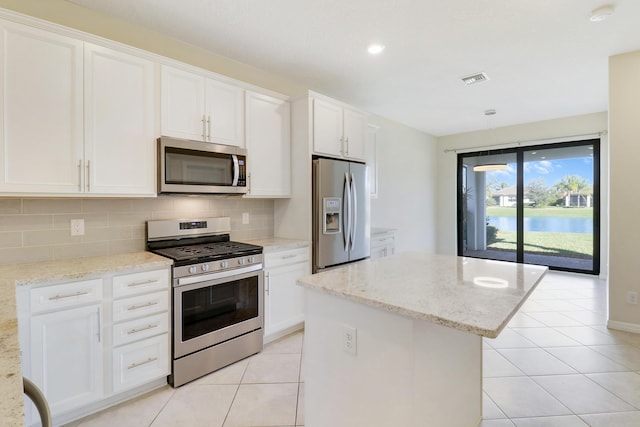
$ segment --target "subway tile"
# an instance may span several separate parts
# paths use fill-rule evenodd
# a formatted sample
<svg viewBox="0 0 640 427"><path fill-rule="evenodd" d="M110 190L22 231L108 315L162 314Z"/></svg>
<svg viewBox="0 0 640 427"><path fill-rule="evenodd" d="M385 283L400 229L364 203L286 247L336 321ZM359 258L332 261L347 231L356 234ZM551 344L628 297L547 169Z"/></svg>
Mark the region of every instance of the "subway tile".
<svg viewBox="0 0 640 427"><path fill-rule="evenodd" d="M53 259L53 247L30 247L28 248L16 248L0 249L0 264L4 265L36 262L49 261Z"/></svg>
<svg viewBox="0 0 640 427"><path fill-rule="evenodd" d="M2 215L0 218L0 231L15 231L38 230L42 230L51 229L53 226L53 215Z"/></svg>
<svg viewBox="0 0 640 427"><path fill-rule="evenodd" d="M131 199L82 199L82 213L118 213L131 212Z"/></svg>
<svg viewBox="0 0 640 427"><path fill-rule="evenodd" d="M139 239L135 240L117 240L108 242L108 253L111 254L129 253L143 251L146 249L146 241L143 239Z"/></svg>
<svg viewBox="0 0 640 427"><path fill-rule="evenodd" d="M82 199L67 199L45 198L43 199L23 199L23 213L28 214L75 213L82 213Z"/></svg>
<svg viewBox="0 0 640 427"><path fill-rule="evenodd" d="M85 243L65 245L59 245L53 246L53 259L56 260L77 258L108 255L108 244L101 242L88 242L90 243Z"/></svg>
<svg viewBox="0 0 640 427"><path fill-rule="evenodd" d="M109 213L109 226L144 226L144 225L148 219L148 214L137 212L139 213Z"/></svg>
<svg viewBox="0 0 640 427"><path fill-rule="evenodd" d="M28 231L23 232L23 242L24 247L35 246L48 246L62 244L79 244L82 240L82 236L71 236L69 229L50 230Z"/></svg>
<svg viewBox="0 0 640 427"><path fill-rule="evenodd" d="M22 232L0 232L0 248L13 248L22 247Z"/></svg>
<svg viewBox="0 0 640 427"><path fill-rule="evenodd" d="M15 199L0 199L0 215L4 215L21 214L22 212L22 199L17 198Z"/></svg>

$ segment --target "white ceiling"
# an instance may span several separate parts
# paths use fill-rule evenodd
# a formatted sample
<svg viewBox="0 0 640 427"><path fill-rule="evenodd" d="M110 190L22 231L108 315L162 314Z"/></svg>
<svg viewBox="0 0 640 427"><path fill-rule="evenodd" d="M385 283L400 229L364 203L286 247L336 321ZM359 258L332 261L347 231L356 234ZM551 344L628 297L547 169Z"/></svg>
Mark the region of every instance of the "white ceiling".
<svg viewBox="0 0 640 427"><path fill-rule="evenodd" d="M640 50L640 0L417 0L68 0L74 3L98 11L285 77L308 88L437 136L608 110L608 56ZM595 23L588 20L591 10L607 4L615 5L616 13L605 21ZM466 87L460 77L486 71L490 81ZM365 51L370 42L382 42L387 49L376 58ZM483 114L486 109L496 109L498 114L489 119Z"/></svg>

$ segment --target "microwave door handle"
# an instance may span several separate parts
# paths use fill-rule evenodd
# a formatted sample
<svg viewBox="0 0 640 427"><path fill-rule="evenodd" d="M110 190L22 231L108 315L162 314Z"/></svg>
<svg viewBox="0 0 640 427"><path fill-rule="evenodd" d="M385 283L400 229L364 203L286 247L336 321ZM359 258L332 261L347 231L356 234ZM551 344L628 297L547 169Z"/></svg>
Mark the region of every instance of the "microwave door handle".
<svg viewBox="0 0 640 427"><path fill-rule="evenodd" d="M232 155L233 165L233 179L232 186L236 186L238 185L239 175L239 165L238 156L236 155Z"/></svg>
<svg viewBox="0 0 640 427"><path fill-rule="evenodd" d="M343 232L344 250L347 251L349 250L349 239L351 232L351 222L350 213L351 207L350 190L350 186L349 182L348 173L345 173L344 181L343 194L342 218L343 226Z"/></svg>

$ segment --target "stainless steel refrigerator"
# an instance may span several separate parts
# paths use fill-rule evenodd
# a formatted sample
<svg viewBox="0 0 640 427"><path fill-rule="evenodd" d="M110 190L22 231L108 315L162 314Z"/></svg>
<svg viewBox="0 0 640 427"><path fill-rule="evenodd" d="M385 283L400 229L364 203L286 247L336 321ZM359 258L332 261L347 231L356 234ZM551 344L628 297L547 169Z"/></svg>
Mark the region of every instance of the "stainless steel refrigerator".
<svg viewBox="0 0 640 427"><path fill-rule="evenodd" d="M370 256L370 194L367 178L367 166L361 163L322 158L313 159L313 271L318 272L332 267L366 258Z"/></svg>

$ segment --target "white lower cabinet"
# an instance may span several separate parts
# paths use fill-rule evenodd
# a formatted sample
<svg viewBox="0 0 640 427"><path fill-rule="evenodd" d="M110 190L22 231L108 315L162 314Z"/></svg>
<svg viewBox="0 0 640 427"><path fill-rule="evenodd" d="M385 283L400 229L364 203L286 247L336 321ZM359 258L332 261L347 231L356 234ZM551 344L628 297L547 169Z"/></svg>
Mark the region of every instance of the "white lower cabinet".
<svg viewBox="0 0 640 427"><path fill-rule="evenodd" d="M71 308L51 313L33 316L31 320L31 351L30 358L31 372L30 379L40 387L47 399L52 414L62 413L96 401L103 396L103 340L101 328L101 309L102 305L99 303L77 308Z"/></svg>
<svg viewBox="0 0 640 427"><path fill-rule="evenodd" d="M152 379L168 375L169 355L167 350L168 346L168 333L164 334L113 349L113 391L117 392L129 389L144 383Z"/></svg>
<svg viewBox="0 0 640 427"><path fill-rule="evenodd" d="M265 342L271 341L301 327L304 322L304 290L296 284L297 279L310 274L310 266L309 247L265 253Z"/></svg>
<svg viewBox="0 0 640 427"><path fill-rule="evenodd" d="M49 404L54 424L62 424L119 401L117 395L135 388L144 389L146 385L165 378L170 372L169 307L170 269L161 269L116 275L108 274L94 279L52 284L43 283L17 288L20 342L23 364L23 375L31 379L43 392ZM30 403L26 407L26 426L39 425Z"/></svg>
<svg viewBox="0 0 640 427"><path fill-rule="evenodd" d="M382 229L378 230L372 229L371 231L370 248L371 252L369 257L372 259L389 256L395 254L395 230L391 229Z"/></svg>

